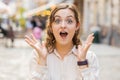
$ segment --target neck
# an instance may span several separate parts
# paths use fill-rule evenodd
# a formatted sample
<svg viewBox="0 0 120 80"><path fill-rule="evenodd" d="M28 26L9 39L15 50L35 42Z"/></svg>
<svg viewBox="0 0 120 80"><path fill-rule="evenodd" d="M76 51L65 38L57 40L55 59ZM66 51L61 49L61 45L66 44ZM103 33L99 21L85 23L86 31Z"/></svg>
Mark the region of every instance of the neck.
<svg viewBox="0 0 120 80"><path fill-rule="evenodd" d="M71 44L62 45L60 44L56 44L56 49L58 53L61 57L63 60L65 56L70 52L73 47L73 46L72 42Z"/></svg>

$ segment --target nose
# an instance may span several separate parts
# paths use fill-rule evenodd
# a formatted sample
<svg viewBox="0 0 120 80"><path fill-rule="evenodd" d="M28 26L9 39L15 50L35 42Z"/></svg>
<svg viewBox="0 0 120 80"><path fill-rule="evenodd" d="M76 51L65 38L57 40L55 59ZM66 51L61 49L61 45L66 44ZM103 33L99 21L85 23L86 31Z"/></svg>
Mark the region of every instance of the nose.
<svg viewBox="0 0 120 80"><path fill-rule="evenodd" d="M61 27L64 28L66 27L65 21L62 21Z"/></svg>

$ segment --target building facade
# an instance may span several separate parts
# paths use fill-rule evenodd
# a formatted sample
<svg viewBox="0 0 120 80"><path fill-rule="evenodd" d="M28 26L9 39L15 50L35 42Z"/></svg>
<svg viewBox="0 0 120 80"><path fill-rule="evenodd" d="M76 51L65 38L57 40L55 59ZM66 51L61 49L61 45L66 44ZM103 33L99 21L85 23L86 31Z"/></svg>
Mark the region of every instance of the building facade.
<svg viewBox="0 0 120 80"><path fill-rule="evenodd" d="M86 33L90 32L90 27L93 26L99 26L100 30L102 31L103 28L104 30L103 30L104 32L103 33L99 33L101 34L99 35L106 34L107 37L108 35L106 43L115 46L113 45L118 46L120 46L120 40L119 42L120 36L120 0L84 0L84 8L83 15L84 13L83 18L83 27L84 33ZM106 28L106 32L105 32L105 28Z"/></svg>

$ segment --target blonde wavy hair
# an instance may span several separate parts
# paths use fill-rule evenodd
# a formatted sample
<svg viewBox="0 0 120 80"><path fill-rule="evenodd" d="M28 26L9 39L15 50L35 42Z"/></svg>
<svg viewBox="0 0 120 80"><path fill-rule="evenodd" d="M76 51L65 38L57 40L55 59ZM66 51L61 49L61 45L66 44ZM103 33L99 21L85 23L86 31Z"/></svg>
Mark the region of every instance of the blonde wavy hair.
<svg viewBox="0 0 120 80"><path fill-rule="evenodd" d="M47 26L46 25L47 29L47 33L46 42L46 46L48 53L52 53L54 51L55 47L55 42L56 44L55 38L52 32L52 24L54 21L54 16L56 12L62 9L71 9L69 10L73 11L75 18L77 23L80 23L80 12L79 14L78 10L74 4L64 3L62 4L56 5L54 9L52 10L50 15L48 19ZM76 45L76 49L79 44L81 45L80 36L80 26L79 28L75 33L72 40L73 41L73 45Z"/></svg>

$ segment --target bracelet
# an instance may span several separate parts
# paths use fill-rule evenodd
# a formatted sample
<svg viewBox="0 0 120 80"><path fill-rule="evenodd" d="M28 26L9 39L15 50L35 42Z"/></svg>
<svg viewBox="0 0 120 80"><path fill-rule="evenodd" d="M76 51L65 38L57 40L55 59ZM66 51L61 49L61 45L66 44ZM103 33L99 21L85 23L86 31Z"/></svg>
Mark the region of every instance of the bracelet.
<svg viewBox="0 0 120 80"><path fill-rule="evenodd" d="M87 59L83 61L78 61L77 64L79 66L88 65L88 60Z"/></svg>

